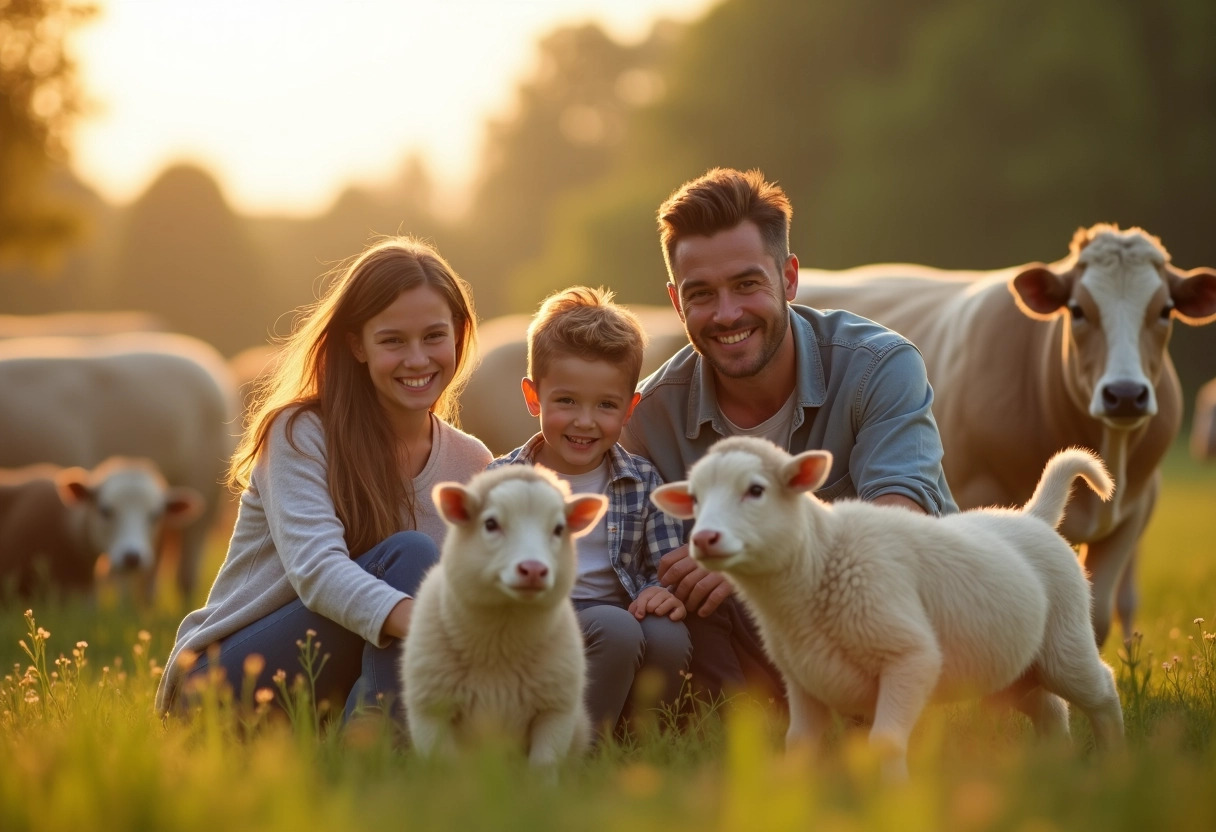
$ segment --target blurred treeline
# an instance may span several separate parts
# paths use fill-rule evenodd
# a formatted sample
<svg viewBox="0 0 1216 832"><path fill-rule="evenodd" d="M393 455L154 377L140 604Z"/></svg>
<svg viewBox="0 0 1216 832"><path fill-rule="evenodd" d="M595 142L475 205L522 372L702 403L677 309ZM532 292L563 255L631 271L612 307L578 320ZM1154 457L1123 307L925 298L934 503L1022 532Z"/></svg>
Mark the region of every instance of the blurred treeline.
<svg viewBox="0 0 1216 832"><path fill-rule="evenodd" d="M558 29L539 42L536 70L520 83L510 112L488 125L477 187L467 211L454 218L437 213L434 184L422 159L411 157L377 189L351 188L323 215L303 220L239 216L208 172L186 166L167 170L131 206L109 206L74 182L56 186L75 195L88 231L51 271L10 267L1 273L0 312L32 313L65 309L145 308L230 354L290 328L290 310L315 298L325 271L378 234L408 232L430 239L473 285L482 317L532 310L545 292L575 282L609 285L627 302L665 303L665 275L655 229L655 207L675 186L712 166L759 167L785 187L796 206L791 244L804 265L834 268L879 261L911 261L956 268L993 268L1062 258L1074 229L1101 221L1140 226L1161 237L1179 267L1216 266L1216 52L1216 3L1204 0L724 0L691 25L659 23L641 43L620 43L592 25ZM1216 374L1216 327L1177 327L1172 350L1189 397L1200 381Z"/></svg>

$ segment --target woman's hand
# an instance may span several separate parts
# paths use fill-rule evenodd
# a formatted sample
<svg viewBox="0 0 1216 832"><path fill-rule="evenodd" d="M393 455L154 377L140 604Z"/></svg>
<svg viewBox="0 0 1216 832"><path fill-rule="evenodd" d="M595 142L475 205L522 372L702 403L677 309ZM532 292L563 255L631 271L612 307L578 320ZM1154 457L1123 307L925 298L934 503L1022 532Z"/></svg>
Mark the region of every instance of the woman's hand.
<svg viewBox="0 0 1216 832"><path fill-rule="evenodd" d="M413 598L405 598L397 603L391 610L382 627L382 640L389 637L403 640L409 629L410 618L414 602Z"/></svg>

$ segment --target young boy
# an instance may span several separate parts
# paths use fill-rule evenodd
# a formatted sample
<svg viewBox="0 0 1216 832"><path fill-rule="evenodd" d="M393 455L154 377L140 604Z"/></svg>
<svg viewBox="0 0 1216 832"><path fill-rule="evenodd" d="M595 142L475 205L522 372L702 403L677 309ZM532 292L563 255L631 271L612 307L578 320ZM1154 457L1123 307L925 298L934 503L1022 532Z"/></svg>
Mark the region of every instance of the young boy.
<svg viewBox="0 0 1216 832"><path fill-rule="evenodd" d="M683 524L654 508L648 496L663 481L647 459L627 453L617 441L639 397L634 392L640 373L646 336L634 314L612 302L611 291L576 286L546 297L528 329L528 376L521 381L528 412L540 418L541 431L521 447L492 462L490 467L506 464L540 464L553 470L570 484L573 493L604 492L611 501L604 521L579 541L579 572L572 596L584 634L588 664L587 706L596 729L611 733L631 699L673 698L692 649L684 623L685 605L658 582L657 569L660 556L682 544ZM644 676L656 677L659 683L651 687L636 684Z"/></svg>

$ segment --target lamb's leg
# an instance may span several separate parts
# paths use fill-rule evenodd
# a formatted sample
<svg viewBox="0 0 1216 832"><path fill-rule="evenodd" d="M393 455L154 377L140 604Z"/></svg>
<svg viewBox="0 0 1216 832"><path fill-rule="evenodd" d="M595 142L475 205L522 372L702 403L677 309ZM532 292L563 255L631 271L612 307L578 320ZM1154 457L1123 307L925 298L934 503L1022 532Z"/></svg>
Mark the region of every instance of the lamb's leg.
<svg viewBox="0 0 1216 832"><path fill-rule="evenodd" d="M580 720L578 710L564 711L551 710L542 712L535 717L530 727L528 742L529 761L534 766L553 766L569 753L576 737Z"/></svg>
<svg viewBox="0 0 1216 832"><path fill-rule="evenodd" d="M823 703L809 694L796 684L787 684L787 693L789 704L789 725L786 736L786 749L791 752L796 748L808 748L815 751L824 733L830 717L829 711Z"/></svg>
<svg viewBox="0 0 1216 832"><path fill-rule="evenodd" d="M907 750L909 737L916 722L928 701L940 675L942 660L940 651L936 644L930 643L915 647L910 647L890 660L881 671L873 726L870 735L870 744L883 754L883 773L888 780L901 781L908 779Z"/></svg>
<svg viewBox="0 0 1216 832"><path fill-rule="evenodd" d="M1073 599L1074 603L1058 603L1049 618L1043 646L1036 664L1039 681L1044 688L1064 698L1085 712L1091 722L1098 747L1103 749L1123 747L1123 724L1122 709L1112 671L1102 660L1087 624L1083 595Z"/></svg>
<svg viewBox="0 0 1216 832"><path fill-rule="evenodd" d="M456 746L453 734L453 726L450 721L427 714L425 707L408 707L407 712L407 728L412 746L421 756L451 758L456 755Z"/></svg>
<svg viewBox="0 0 1216 832"><path fill-rule="evenodd" d="M1042 738L1067 738L1070 734L1069 720L1067 703L1063 699L1039 686L1029 688L1022 696L1017 697L1013 704L1020 711L1029 717L1036 731L1036 735Z"/></svg>

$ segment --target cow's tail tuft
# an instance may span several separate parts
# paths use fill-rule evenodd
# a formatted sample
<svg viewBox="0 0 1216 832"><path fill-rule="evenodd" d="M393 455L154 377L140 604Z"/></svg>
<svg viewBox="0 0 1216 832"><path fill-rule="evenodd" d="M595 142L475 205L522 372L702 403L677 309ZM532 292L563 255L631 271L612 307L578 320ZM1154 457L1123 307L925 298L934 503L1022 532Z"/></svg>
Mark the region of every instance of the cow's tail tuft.
<svg viewBox="0 0 1216 832"><path fill-rule="evenodd" d="M1058 452L1049 460L1033 495L1023 508L1023 512L1039 518L1054 528L1058 527L1063 518L1074 480L1079 476L1083 478L1090 488L1104 500L1109 500L1114 491L1115 485L1101 459L1095 453L1083 448L1073 447Z"/></svg>

